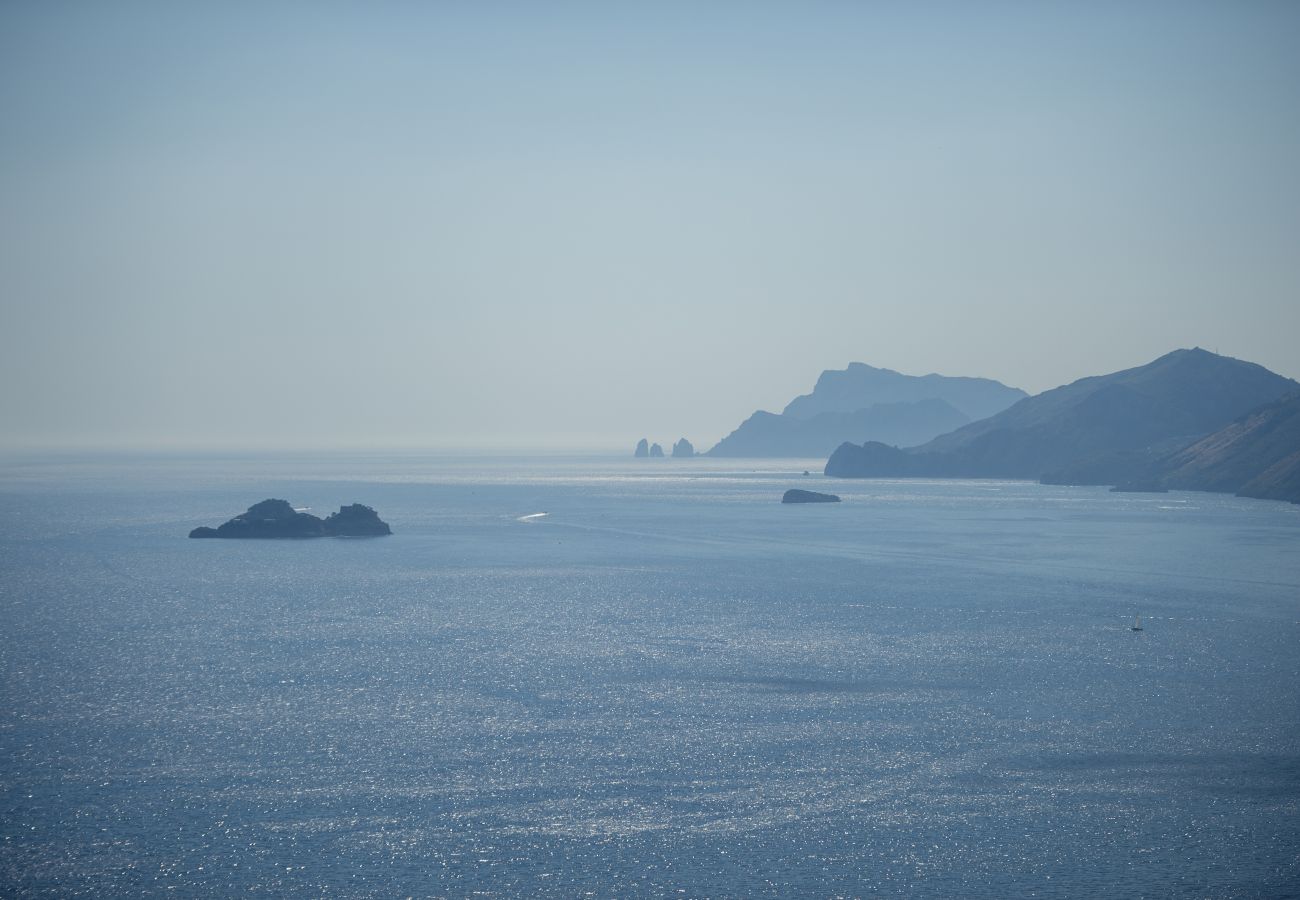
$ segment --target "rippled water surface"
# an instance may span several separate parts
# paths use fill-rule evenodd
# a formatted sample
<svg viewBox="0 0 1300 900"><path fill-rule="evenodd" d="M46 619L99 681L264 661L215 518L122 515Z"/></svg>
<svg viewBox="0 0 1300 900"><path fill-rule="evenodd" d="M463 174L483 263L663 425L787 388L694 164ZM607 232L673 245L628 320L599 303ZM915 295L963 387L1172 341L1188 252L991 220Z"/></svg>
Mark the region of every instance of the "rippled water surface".
<svg viewBox="0 0 1300 900"><path fill-rule="evenodd" d="M1281 897L1300 891L1300 507L1205 494L1138 495L1014 482L835 481L798 474L815 461L459 459L412 455L364 457L9 459L0 464L0 827L0 895L621 896ZM322 514L352 501L374 505L397 533L388 539L190 542L184 535L274 495ZM781 506L786 487L835 490L838 505Z"/></svg>

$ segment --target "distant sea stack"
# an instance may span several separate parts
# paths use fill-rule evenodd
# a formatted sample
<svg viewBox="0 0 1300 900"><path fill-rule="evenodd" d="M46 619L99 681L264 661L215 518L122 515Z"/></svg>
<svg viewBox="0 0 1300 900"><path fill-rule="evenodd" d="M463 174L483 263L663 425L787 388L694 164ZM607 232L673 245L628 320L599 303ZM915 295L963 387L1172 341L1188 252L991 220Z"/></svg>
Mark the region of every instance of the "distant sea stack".
<svg viewBox="0 0 1300 900"><path fill-rule="evenodd" d="M268 499L252 505L246 512L231 519L217 528L199 527L190 531L189 538L268 539L367 536L391 535L391 528L380 519L375 510L360 503L344 507L324 520L308 513L295 510L287 501L280 499Z"/></svg>
<svg viewBox="0 0 1300 900"><path fill-rule="evenodd" d="M635 445L634 458L664 458L666 454L662 446L658 443L650 443L647 438L643 438ZM671 446L670 455L674 458L691 458L697 455L695 449L689 440L683 437Z"/></svg>
<svg viewBox="0 0 1300 900"><path fill-rule="evenodd" d="M841 498L836 495L798 489L790 489L785 492L781 502L785 504L808 503L834 503L841 502Z"/></svg>

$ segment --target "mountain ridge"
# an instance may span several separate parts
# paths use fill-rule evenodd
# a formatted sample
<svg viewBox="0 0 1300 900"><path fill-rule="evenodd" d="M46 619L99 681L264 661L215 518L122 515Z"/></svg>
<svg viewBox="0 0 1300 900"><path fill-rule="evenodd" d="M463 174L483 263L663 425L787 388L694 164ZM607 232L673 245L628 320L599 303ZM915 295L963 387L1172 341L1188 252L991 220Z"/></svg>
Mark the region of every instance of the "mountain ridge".
<svg viewBox="0 0 1300 900"><path fill-rule="evenodd" d="M825 411L802 420L758 410L708 452L712 456L745 457L781 456L798 457L829 455L840 443L859 435L868 440L872 435L886 437L897 443L915 443L969 422L969 418L942 399L932 398L911 403L881 403L851 412Z"/></svg>
<svg viewBox="0 0 1300 900"><path fill-rule="evenodd" d="M797 396L778 414L759 409L708 451L707 456L729 457L826 456L844 441L878 440L905 445L921 443L989 413L999 411L1027 396L1025 392L986 378L936 375L912 376L854 361L842 370L823 370L811 393Z"/></svg>
<svg viewBox="0 0 1300 900"><path fill-rule="evenodd" d="M1222 427L1247 411L1299 388L1298 384L1259 365L1194 348L1175 350L1144 365L1103 375L1090 376L1024 399L1005 410L905 450L869 442L861 446L844 443L828 459L825 474L841 477L909 476L1030 478L1060 483L1108 483L1118 475L1139 475L1162 457Z"/></svg>
<svg viewBox="0 0 1300 900"><path fill-rule="evenodd" d="M891 369L874 367L861 362L850 362L843 370L823 370L811 393L798 396L783 408L782 414L796 418L808 418L821 412L851 412L876 403L889 402L914 402L931 398L942 399L972 420L980 420L996 413L1029 395L1022 390L1009 387L993 379L967 376L947 376L931 373L921 376L906 375ZM862 403L864 397L872 398L870 403Z"/></svg>

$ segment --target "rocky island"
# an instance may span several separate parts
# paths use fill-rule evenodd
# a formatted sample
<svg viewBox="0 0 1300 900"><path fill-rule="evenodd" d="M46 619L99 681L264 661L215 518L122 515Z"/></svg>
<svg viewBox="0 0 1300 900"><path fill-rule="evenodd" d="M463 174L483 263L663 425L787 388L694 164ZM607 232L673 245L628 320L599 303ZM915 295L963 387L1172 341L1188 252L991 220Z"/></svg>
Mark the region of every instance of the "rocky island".
<svg viewBox="0 0 1300 900"><path fill-rule="evenodd" d="M359 504L344 506L323 520L316 516L294 509L287 501L280 499L268 499L252 505L246 512L231 519L217 528L199 527L190 531L189 538L275 539L327 537L378 536L391 534L391 529L372 508Z"/></svg>
<svg viewBox="0 0 1300 900"><path fill-rule="evenodd" d="M803 503L820 503L841 502L841 498L836 495L798 489L791 489L786 491L782 498L782 504Z"/></svg>
<svg viewBox="0 0 1300 900"><path fill-rule="evenodd" d="M392 533L389 525L381 520L374 509L362 504L353 504L340 507L339 512L331 513L324 521L325 536L384 536Z"/></svg>

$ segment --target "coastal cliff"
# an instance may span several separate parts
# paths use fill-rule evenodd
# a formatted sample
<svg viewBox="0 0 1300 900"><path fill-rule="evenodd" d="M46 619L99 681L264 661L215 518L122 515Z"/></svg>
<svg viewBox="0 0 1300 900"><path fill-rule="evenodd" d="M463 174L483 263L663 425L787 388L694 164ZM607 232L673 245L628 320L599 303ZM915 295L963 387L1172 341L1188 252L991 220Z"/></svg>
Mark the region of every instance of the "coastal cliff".
<svg viewBox="0 0 1300 900"><path fill-rule="evenodd" d="M1078 381L1022 400L1003 412L938 437L920 446L904 449L875 442L842 444L829 458L824 473L840 477L997 477L1035 479L1051 483L1112 484L1148 478L1161 458L1221 428L1253 408L1295 391L1300 385L1255 364L1196 349L1175 351L1143 366Z"/></svg>

